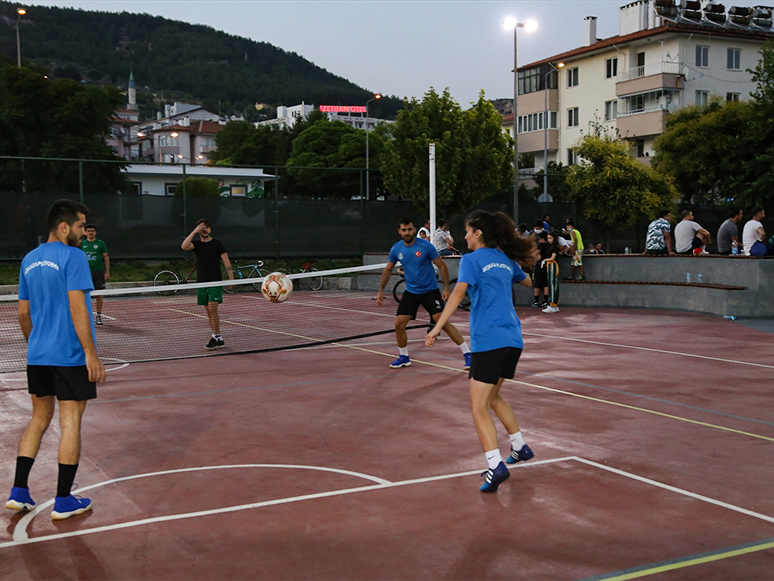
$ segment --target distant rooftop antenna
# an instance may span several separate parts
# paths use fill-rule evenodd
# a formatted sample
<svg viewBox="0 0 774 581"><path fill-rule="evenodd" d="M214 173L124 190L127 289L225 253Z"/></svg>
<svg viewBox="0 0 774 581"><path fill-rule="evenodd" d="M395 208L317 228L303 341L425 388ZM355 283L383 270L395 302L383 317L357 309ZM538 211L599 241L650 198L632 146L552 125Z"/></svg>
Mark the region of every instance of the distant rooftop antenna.
<svg viewBox="0 0 774 581"><path fill-rule="evenodd" d="M772 32L772 17L773 7L757 6L752 8L732 6L726 13L725 5L706 0L654 0L654 6L657 15L671 22L704 26L716 28L740 29L767 32Z"/></svg>

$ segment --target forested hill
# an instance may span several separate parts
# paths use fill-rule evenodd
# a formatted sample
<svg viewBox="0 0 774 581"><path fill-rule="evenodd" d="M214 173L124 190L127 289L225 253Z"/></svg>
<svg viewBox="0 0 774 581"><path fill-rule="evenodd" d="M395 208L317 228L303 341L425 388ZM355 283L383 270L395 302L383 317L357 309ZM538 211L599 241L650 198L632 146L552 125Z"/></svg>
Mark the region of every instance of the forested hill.
<svg viewBox="0 0 774 581"><path fill-rule="evenodd" d="M222 107L224 114L229 109L255 111L255 102L289 106L301 103L355 105L365 104L372 93L315 65L302 57L269 44L227 34L204 25L194 25L145 14L113 13L49 7L29 6L20 23L23 61L42 66L57 76L81 77L88 82L109 82L125 89L132 68L142 112L152 114L149 94L139 95L145 87L157 95L163 91L181 100L189 97L210 107ZM0 0L0 57L16 62L16 24L18 4ZM399 99L388 98L372 104L373 116L390 117L403 105Z"/></svg>

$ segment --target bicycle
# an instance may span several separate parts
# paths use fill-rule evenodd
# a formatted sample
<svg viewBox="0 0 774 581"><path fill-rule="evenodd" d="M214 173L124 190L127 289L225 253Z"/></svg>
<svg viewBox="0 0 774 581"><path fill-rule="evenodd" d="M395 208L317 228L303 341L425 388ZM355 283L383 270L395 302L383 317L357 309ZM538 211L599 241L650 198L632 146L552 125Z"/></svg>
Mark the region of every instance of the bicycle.
<svg viewBox="0 0 774 581"><path fill-rule="evenodd" d="M264 278L269 274L267 270L260 268L264 266L264 261L257 260L252 264L239 266L236 261L231 261L232 269L234 276L234 280L253 279L260 279ZM247 285L228 285L223 287L224 291L230 294L235 294ZM257 281L252 283L252 287L260 293L262 282ZM222 272L223 280L228 280L228 274L223 267Z"/></svg>
<svg viewBox="0 0 774 581"><path fill-rule="evenodd" d="M405 290L405 277L402 270L400 272L401 278L394 286L392 292L394 299L399 303ZM470 311L471 301L467 290L460 303L459 308L466 311ZM451 291L453 292L457 282L457 278L453 278L450 282ZM437 272L436 274L439 284L442 282Z"/></svg>
<svg viewBox="0 0 774 581"><path fill-rule="evenodd" d="M318 291L322 289L324 285L323 277L318 275L319 276L311 276L298 279L298 285L302 282L312 291ZM295 269L289 265L287 269L283 268L278 268L277 271L282 272L286 274L295 272L304 273L319 272L314 266L316 261L304 262L299 270L295 271Z"/></svg>
<svg viewBox="0 0 774 581"><path fill-rule="evenodd" d="M196 270L197 266L195 262L194 262L190 271L181 282L181 280L177 272L170 270L163 270L156 274L153 281L153 287L169 287L175 285L184 284L188 282ZM156 290L157 293L162 296L171 296L177 292L177 288L167 288L164 290Z"/></svg>

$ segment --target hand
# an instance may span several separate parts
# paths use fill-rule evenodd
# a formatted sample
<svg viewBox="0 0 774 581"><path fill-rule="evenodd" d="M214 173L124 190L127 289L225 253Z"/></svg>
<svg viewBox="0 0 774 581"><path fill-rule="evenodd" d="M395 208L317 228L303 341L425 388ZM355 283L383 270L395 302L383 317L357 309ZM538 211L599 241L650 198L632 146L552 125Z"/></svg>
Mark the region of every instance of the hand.
<svg viewBox="0 0 774 581"><path fill-rule="evenodd" d="M435 326L430 332L426 334L425 339L425 343L427 347L433 347L436 339L439 336L440 332Z"/></svg>
<svg viewBox="0 0 774 581"><path fill-rule="evenodd" d="M376 297L377 305L381 307L383 302L383 292L380 290L379 290Z"/></svg>
<svg viewBox="0 0 774 581"><path fill-rule="evenodd" d="M104 276L104 280L107 281L109 280L110 276L110 275L109 271L106 271Z"/></svg>
<svg viewBox="0 0 774 581"><path fill-rule="evenodd" d="M451 293L449 287L447 286L446 285L442 293L442 299L444 302L448 301L449 297Z"/></svg>
<svg viewBox="0 0 774 581"><path fill-rule="evenodd" d="M106 380L106 373L103 365L100 359L94 354L86 356L86 365L89 376L89 381L98 383Z"/></svg>

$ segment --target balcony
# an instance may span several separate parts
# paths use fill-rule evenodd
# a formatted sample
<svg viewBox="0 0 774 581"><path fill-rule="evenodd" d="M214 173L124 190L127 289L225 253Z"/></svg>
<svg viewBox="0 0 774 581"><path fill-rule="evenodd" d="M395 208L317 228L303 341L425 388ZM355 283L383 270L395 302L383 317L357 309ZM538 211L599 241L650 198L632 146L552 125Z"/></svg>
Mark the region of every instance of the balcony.
<svg viewBox="0 0 774 581"><path fill-rule="evenodd" d="M619 113L616 126L622 137L627 138L632 138L656 135L662 134L664 132L668 111L660 105L650 106L637 111L630 111L624 114Z"/></svg>
<svg viewBox="0 0 774 581"><path fill-rule="evenodd" d="M666 88L675 89L683 89L685 80L681 72L682 64L674 62L662 62L631 69L620 73L616 87L616 95L620 96Z"/></svg>

